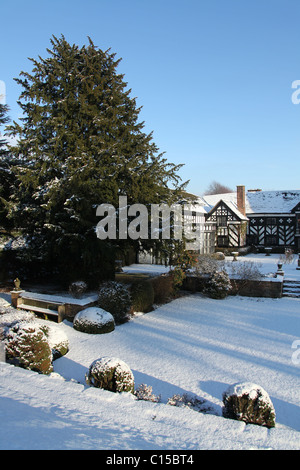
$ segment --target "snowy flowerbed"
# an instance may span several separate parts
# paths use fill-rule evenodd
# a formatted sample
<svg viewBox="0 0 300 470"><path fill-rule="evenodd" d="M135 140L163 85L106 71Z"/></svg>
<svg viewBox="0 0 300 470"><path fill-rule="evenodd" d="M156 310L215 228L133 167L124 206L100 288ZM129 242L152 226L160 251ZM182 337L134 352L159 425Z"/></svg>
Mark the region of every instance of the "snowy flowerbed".
<svg viewBox="0 0 300 470"><path fill-rule="evenodd" d="M90 335L77 331L66 321L57 326L69 339L69 352L54 362L54 374L45 376L5 364L0 364L0 448L19 449L170 449L194 450L201 449L300 449L300 401L299 358L293 346L299 339L299 299L278 299L230 297L223 300L210 299L198 294L180 298L144 315L138 315L129 322L116 327L114 331L105 335ZM229 387L239 382L258 384L268 393L276 411L276 426L270 429L222 417L223 394ZM133 372L136 389L141 383L151 387L155 397L160 396L160 400L139 400L131 393L115 393L87 386L85 377L92 362L104 356L121 358ZM193 402L193 396L209 407L209 413L197 412L188 404ZM171 397L180 406L172 406L168 402ZM181 404L183 395L190 398Z"/></svg>

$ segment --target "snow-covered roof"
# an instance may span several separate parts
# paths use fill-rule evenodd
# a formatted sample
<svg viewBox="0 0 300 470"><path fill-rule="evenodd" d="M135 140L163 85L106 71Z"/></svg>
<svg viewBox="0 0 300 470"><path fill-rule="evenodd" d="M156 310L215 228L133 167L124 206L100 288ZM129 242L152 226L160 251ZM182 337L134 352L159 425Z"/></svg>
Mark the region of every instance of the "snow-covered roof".
<svg viewBox="0 0 300 470"><path fill-rule="evenodd" d="M246 216L241 212L239 210L236 203L235 203L231 201L227 201L226 203L229 208L233 212L242 220L248 220L247 216Z"/></svg>
<svg viewBox="0 0 300 470"><path fill-rule="evenodd" d="M276 191L267 191L251 192L247 192L246 199L248 202L249 209L246 209L247 213L289 213L300 201L300 190L280 190Z"/></svg>
<svg viewBox="0 0 300 470"><path fill-rule="evenodd" d="M242 220L248 220L247 217L242 214L239 210L237 204L237 197L236 193L224 193L224 194L204 196L205 202L206 202L205 209L208 214L220 201L222 201Z"/></svg>
<svg viewBox="0 0 300 470"><path fill-rule="evenodd" d="M199 214L203 214L203 215L207 213L206 207L207 205L206 201L201 196L191 195L195 198L193 202L190 202L186 203L188 210L197 212Z"/></svg>
<svg viewBox="0 0 300 470"><path fill-rule="evenodd" d="M300 201L300 190L278 190L276 191L254 191L256 192L247 191L245 199L246 213L248 215L256 213L289 213ZM208 212L222 199L226 204L231 205L237 210L237 192L233 192L229 193L203 196L206 202L206 211Z"/></svg>

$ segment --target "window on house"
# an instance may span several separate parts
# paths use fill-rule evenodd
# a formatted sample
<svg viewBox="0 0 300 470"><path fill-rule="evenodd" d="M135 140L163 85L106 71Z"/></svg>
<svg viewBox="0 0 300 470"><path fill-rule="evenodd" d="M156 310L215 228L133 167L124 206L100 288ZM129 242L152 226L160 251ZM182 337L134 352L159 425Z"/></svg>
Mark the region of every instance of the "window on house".
<svg viewBox="0 0 300 470"><path fill-rule="evenodd" d="M267 237L266 235L266 246L273 246L277 245L277 237L272 235L268 235Z"/></svg>
<svg viewBox="0 0 300 470"><path fill-rule="evenodd" d="M227 236L218 236L217 241L218 246L221 247L228 247L229 245L229 237Z"/></svg>
<svg viewBox="0 0 300 470"><path fill-rule="evenodd" d="M223 227L227 226L227 217L225 216L217 216L217 225L219 226L223 226Z"/></svg>
<svg viewBox="0 0 300 470"><path fill-rule="evenodd" d="M276 218L272 217L268 217L266 221L267 223L267 225L276 225Z"/></svg>

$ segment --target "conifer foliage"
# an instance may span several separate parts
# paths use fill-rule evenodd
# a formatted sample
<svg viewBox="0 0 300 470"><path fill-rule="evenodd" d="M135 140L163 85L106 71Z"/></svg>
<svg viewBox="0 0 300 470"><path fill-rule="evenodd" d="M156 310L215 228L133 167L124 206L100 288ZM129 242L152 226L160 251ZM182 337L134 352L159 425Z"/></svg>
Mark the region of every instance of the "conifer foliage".
<svg viewBox="0 0 300 470"><path fill-rule="evenodd" d="M11 170L11 161L7 146L7 142L4 136L0 133L0 229L10 229L10 222L7 217L9 210L9 196L12 191L13 181L14 181L13 174ZM10 121L8 114L9 110L8 105L0 104L0 131L2 131L4 130L4 126Z"/></svg>
<svg viewBox="0 0 300 470"><path fill-rule="evenodd" d="M152 134L143 133L144 123L138 121L140 111L124 80L124 76L117 71L120 62L110 50L104 52L94 45L91 38L85 46L70 45L63 36L57 38L53 36L47 58L30 59L33 64L32 73L22 72L16 80L23 90L19 102L23 115L21 124L14 122L10 129L11 134L18 137L20 143L12 150L23 162L18 171L19 187L14 213L16 224L34 243L34 251L52 266L56 266L61 274L69 281L78 277L88 280L110 278L110 269L114 268L113 255L115 248L110 241L96 239L95 228L97 223L96 208L100 203L108 203L118 207L118 196L127 195L129 205L137 202L144 204L163 202L171 203L183 187L177 174L181 165L175 165L167 162L152 140ZM168 187L171 182L173 191Z"/></svg>

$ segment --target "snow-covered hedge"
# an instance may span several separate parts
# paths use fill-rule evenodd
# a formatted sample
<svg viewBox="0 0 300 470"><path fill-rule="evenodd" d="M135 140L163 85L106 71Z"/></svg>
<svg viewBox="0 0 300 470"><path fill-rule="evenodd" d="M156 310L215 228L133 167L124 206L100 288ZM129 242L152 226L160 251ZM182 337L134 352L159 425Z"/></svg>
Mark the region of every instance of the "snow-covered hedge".
<svg viewBox="0 0 300 470"><path fill-rule="evenodd" d="M261 386L248 382L241 383L238 383L231 386L223 393L223 401L224 405L223 412L224 417L243 421L249 424L256 424L270 428L275 426L275 412L274 407L268 394Z"/></svg>
<svg viewBox="0 0 300 470"><path fill-rule="evenodd" d="M128 287L124 284L117 282L113 281L109 281L102 284L99 289L98 306L113 315L116 324L120 324L128 321L132 302Z"/></svg>
<svg viewBox="0 0 300 470"><path fill-rule="evenodd" d="M115 329L115 322L113 316L108 312L98 307L89 307L77 313L74 319L73 324L74 329L83 332L93 334L103 334L111 332Z"/></svg>
<svg viewBox="0 0 300 470"><path fill-rule="evenodd" d="M20 323L11 328L5 338L5 347L7 360L20 367L45 374L49 374L53 371L52 362L52 352L46 335L41 326L33 322L31 323Z"/></svg>
<svg viewBox="0 0 300 470"><path fill-rule="evenodd" d="M7 306L2 305L0 308L1 322L3 329L3 335L7 359L17 365L35 370L35 366L30 366L30 357L35 361L34 355L22 349L21 345L24 340L24 330L28 336L32 334L32 338L26 342L33 343L32 352L39 349L34 343L39 341L42 338L47 341L52 355L51 360L52 361L66 354L69 349L69 344L68 337L58 324L49 321L47 322L36 318L33 312L28 312L23 310L19 310L7 305ZM41 329L42 335L35 333Z"/></svg>
<svg viewBox="0 0 300 470"><path fill-rule="evenodd" d="M104 389L113 392L129 392L134 393L134 377L132 372L128 365L120 359L112 357L103 357L96 360L92 363L86 376L86 383L91 386Z"/></svg>
<svg viewBox="0 0 300 470"><path fill-rule="evenodd" d="M133 283L130 292L132 300L132 307L135 312L142 312L146 313L151 310L154 302L154 290L152 284L149 280L141 280Z"/></svg>

